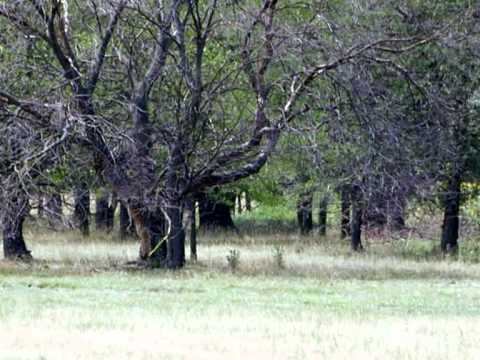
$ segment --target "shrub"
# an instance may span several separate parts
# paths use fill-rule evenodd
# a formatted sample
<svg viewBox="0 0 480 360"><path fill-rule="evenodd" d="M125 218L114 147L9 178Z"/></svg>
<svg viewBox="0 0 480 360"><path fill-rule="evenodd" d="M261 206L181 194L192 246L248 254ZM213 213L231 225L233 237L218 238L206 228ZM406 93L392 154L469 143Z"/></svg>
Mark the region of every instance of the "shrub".
<svg viewBox="0 0 480 360"><path fill-rule="evenodd" d="M480 263L480 242L477 238L477 240L471 240L465 241L460 244L459 255L461 260L467 262L476 263Z"/></svg>

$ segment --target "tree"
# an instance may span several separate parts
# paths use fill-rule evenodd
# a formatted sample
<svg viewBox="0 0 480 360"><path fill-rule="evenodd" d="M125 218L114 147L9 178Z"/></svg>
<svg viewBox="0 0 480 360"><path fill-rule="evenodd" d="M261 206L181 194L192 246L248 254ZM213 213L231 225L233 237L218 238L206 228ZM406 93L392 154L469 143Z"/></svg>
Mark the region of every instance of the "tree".
<svg viewBox="0 0 480 360"><path fill-rule="evenodd" d="M140 239L140 257L170 268L180 268L185 262L185 233L182 217L185 202L199 192L232 183L259 172L273 153L281 137L297 119L302 119L314 109L317 113L326 109L319 99L325 102L324 85L330 73L342 66L353 67L356 59L407 51L431 41L432 34L401 37L398 32L387 36L377 29L368 37L350 36L355 26L336 32L322 14L330 8L324 3L307 4L293 1L280 5L279 0L264 0L259 4L210 0L206 2L179 0L160 2L99 1L85 4L76 2L67 8L62 0L17 2L12 0L0 5L0 14L10 25L40 44L49 61L53 59L61 71L49 69L50 81L58 83L63 91L58 96L76 129L75 135L69 134L71 141L87 149L93 159L93 167L102 184L111 188L128 208ZM342 46L338 45L336 38L343 38ZM159 226L164 221L170 226Z"/></svg>

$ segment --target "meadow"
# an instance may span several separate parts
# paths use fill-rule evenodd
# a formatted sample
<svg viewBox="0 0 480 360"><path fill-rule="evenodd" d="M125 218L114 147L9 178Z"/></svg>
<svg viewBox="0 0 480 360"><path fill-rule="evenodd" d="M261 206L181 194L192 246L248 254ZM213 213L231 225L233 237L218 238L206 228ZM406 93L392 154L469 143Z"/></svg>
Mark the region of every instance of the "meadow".
<svg viewBox="0 0 480 360"><path fill-rule="evenodd" d="M233 234L200 239L198 263L188 263L185 269L175 272L159 269L140 269L129 265L127 261L136 259L138 249L135 241L120 242L113 237L97 234L88 241L71 232L49 233L28 232L27 237L36 260L26 265L0 261L0 359L307 359L476 359L480 353L480 266L460 259L442 259L424 250L429 244L412 242L399 246L397 242L371 242L365 254L351 254L347 243L334 237L321 240L314 238L300 238L293 234L236 238Z"/></svg>

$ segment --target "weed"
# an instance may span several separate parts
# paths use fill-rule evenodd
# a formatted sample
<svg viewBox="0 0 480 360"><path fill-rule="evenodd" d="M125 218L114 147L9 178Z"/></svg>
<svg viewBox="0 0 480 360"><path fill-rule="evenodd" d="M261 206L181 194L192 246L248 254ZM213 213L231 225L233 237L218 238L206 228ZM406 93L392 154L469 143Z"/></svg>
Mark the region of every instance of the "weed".
<svg viewBox="0 0 480 360"><path fill-rule="evenodd" d="M285 269L284 250L285 249L281 246L277 245L273 248L273 258L275 267L279 270L281 270Z"/></svg>
<svg viewBox="0 0 480 360"><path fill-rule="evenodd" d="M240 251L235 249L231 249L230 251L229 249L229 253L226 258L229 269L233 272L235 272L238 268L240 260Z"/></svg>

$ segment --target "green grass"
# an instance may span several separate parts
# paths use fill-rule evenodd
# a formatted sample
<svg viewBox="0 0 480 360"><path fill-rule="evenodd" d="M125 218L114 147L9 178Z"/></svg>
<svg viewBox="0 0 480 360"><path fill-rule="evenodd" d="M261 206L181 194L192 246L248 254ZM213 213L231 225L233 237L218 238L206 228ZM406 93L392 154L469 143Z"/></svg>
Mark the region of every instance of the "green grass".
<svg viewBox="0 0 480 360"><path fill-rule="evenodd" d="M14 264L0 260L0 359L274 359L477 359L480 352L480 334L478 327L480 316L480 269L478 265L448 260L400 258L396 248L387 244L371 244L367 255L350 255L344 243L287 238L279 251L273 244L277 238L257 240L248 238L231 242L201 239L198 264L188 264L184 270L176 272L161 270L140 271L125 267L123 263L136 257L137 247L134 242L118 243L107 239L85 242L67 233L53 235L29 234L36 261L30 264ZM225 259L234 248L240 253L238 269L232 274ZM282 251L283 267L276 265L275 256Z"/></svg>

